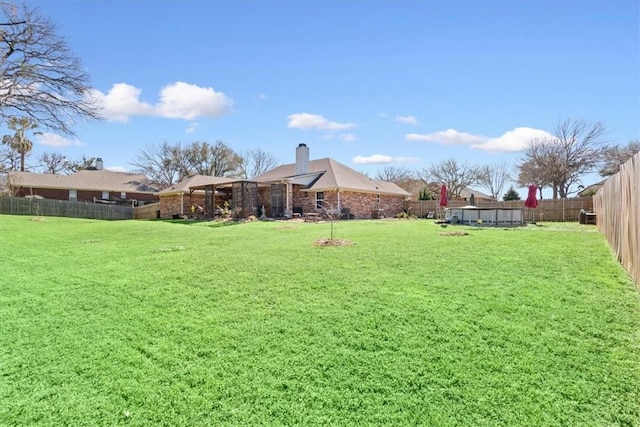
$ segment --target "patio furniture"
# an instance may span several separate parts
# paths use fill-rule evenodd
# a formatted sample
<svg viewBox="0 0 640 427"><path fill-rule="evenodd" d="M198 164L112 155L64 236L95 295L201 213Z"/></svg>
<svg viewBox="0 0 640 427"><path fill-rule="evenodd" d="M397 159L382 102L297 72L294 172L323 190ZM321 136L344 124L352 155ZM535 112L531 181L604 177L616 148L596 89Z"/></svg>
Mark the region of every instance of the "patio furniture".
<svg viewBox="0 0 640 427"><path fill-rule="evenodd" d="M305 221L309 221L313 222L318 221L321 217L319 213L315 212L309 212L304 214Z"/></svg>

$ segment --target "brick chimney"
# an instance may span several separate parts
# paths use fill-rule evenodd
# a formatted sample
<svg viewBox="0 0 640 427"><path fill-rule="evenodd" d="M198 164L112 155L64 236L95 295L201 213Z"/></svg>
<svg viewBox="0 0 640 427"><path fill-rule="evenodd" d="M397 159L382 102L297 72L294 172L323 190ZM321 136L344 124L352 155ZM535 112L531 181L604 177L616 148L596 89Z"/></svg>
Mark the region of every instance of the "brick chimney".
<svg viewBox="0 0 640 427"><path fill-rule="evenodd" d="M309 148L304 143L300 143L296 149L296 175L306 174L309 173Z"/></svg>

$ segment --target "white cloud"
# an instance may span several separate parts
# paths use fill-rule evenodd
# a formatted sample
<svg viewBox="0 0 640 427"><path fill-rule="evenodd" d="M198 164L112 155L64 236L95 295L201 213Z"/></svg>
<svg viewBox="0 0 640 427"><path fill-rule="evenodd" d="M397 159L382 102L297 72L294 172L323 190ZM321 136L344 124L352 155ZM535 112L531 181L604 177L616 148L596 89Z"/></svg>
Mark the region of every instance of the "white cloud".
<svg viewBox="0 0 640 427"><path fill-rule="evenodd" d="M313 129L327 131L338 131L351 129L357 126L352 123L341 123L330 121L321 115L305 113L297 113L288 116L289 122L287 126L289 128L295 128L303 130L308 130Z"/></svg>
<svg viewBox="0 0 640 427"><path fill-rule="evenodd" d="M413 116L409 115L407 116L396 116L395 121L406 124L415 125L419 124L418 123L417 119Z"/></svg>
<svg viewBox="0 0 640 427"><path fill-rule="evenodd" d="M438 142L444 145L466 145L479 144L487 140L486 136L474 135L462 132L459 132L453 129L447 129L449 130L425 134L420 134L412 133L405 136L406 140L411 141L434 142Z"/></svg>
<svg viewBox="0 0 640 427"><path fill-rule="evenodd" d="M127 172L129 171L125 168L120 166L114 166L110 167L106 167L105 169L113 172Z"/></svg>
<svg viewBox="0 0 640 427"><path fill-rule="evenodd" d="M109 121L114 121L127 122L130 116L153 115L153 107L149 104L139 100L141 90L131 85L124 83L118 83L113 85L110 91L106 95L97 90L93 90L93 96L97 102L102 108L102 116Z"/></svg>
<svg viewBox="0 0 640 427"><path fill-rule="evenodd" d="M190 123L189 127L185 130L185 133L188 134L194 133L198 128L199 126L199 124L194 122L195 123Z"/></svg>
<svg viewBox="0 0 640 427"><path fill-rule="evenodd" d="M35 136L35 143L51 147L83 146L85 144L80 141L81 140L75 139L72 140L56 134L48 133L43 133Z"/></svg>
<svg viewBox="0 0 640 427"><path fill-rule="evenodd" d="M543 130L526 127L519 127L505 133L501 136L496 138L491 138L479 144L472 144L471 147L482 150L496 152L513 152L522 151L531 140L535 139L554 138L551 134Z"/></svg>
<svg viewBox="0 0 640 427"><path fill-rule="evenodd" d="M131 116L154 116L192 120L199 117L210 118L215 118L230 112L232 102L223 92L216 92L212 87L202 87L182 82L174 82L162 88L159 95L159 101L154 105L140 100L141 90L131 85L124 83L114 84L107 94L94 90L91 95L94 100L102 107L102 115L106 120L114 121L127 122Z"/></svg>
<svg viewBox="0 0 640 427"><path fill-rule="evenodd" d="M346 142L352 142L356 140L356 136L354 134L350 133L345 133L347 134L341 134L339 138Z"/></svg>
<svg viewBox="0 0 640 427"><path fill-rule="evenodd" d="M522 151L530 140L538 138L554 138L551 134L543 130L526 127L519 127L504 133L504 134L498 137L491 138L480 135L475 135L457 131L453 129L426 134L408 134L404 137L409 141L436 142L446 145L467 145L474 149L495 152L515 152Z"/></svg>
<svg viewBox="0 0 640 427"><path fill-rule="evenodd" d="M160 94L160 101L155 108L161 117L178 118L188 120L192 120L198 117L213 118L229 113L232 102L223 92L217 92L211 87L206 88L182 82L177 82L163 87Z"/></svg>
<svg viewBox="0 0 640 427"><path fill-rule="evenodd" d="M263 93L259 95L259 99L262 100L266 99L269 97L265 94Z"/></svg>
<svg viewBox="0 0 640 427"><path fill-rule="evenodd" d="M401 163L414 163L419 161L419 158L409 157L393 157L379 154L375 154L367 157L363 156L357 156L353 158L353 162L357 164L378 164Z"/></svg>

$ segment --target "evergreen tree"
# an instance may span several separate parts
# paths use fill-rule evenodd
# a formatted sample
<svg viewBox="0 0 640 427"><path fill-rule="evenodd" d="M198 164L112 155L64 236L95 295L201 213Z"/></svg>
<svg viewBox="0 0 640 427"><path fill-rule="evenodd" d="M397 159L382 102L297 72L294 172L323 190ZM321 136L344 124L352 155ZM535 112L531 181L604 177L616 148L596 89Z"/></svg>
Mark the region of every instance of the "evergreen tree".
<svg viewBox="0 0 640 427"><path fill-rule="evenodd" d="M508 191L504 194L503 199L504 201L521 200L521 198L518 192L511 186Z"/></svg>

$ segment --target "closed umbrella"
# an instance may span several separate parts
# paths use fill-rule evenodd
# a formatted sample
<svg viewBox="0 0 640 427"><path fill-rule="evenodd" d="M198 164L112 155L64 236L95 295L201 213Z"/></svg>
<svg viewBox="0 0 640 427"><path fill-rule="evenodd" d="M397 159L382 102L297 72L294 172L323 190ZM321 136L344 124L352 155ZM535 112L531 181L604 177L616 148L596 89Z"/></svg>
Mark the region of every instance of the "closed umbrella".
<svg viewBox="0 0 640 427"><path fill-rule="evenodd" d="M536 208L538 204L536 196L537 192L537 187L534 185L530 185L528 188L528 194L527 198L525 202L525 206L529 208Z"/></svg>
<svg viewBox="0 0 640 427"><path fill-rule="evenodd" d="M440 194L439 205L442 209L446 207L448 202L447 199L447 193L446 186L442 185L440 189ZM444 210L440 210L440 214L438 215L440 219L446 219L445 216L445 212Z"/></svg>
<svg viewBox="0 0 640 427"><path fill-rule="evenodd" d="M537 207L538 203L536 196L537 192L537 187L534 185L529 185L528 190L528 195L524 205L530 209L534 209ZM532 219L532 223L535 223L535 219L536 218ZM531 211L530 213L530 218L531 216Z"/></svg>
<svg viewBox="0 0 640 427"><path fill-rule="evenodd" d="M446 207L448 203L447 196L447 192L446 185L442 185L440 191L440 199L439 203L441 207Z"/></svg>

